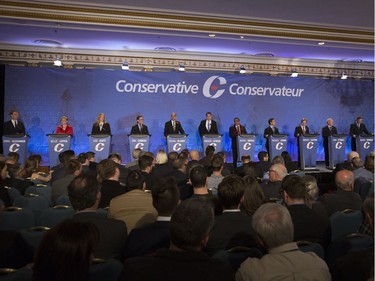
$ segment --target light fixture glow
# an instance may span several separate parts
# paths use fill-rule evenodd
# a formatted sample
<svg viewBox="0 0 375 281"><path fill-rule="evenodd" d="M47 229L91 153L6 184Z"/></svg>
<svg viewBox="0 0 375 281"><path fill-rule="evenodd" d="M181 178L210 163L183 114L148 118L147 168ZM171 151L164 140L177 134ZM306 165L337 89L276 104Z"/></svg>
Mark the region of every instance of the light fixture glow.
<svg viewBox="0 0 375 281"><path fill-rule="evenodd" d="M213 34L210 34L207 36L211 37L215 37L217 35Z"/></svg>
<svg viewBox="0 0 375 281"><path fill-rule="evenodd" d="M245 74L246 72L246 70L244 66L242 65L241 64L239 73L241 74Z"/></svg>
<svg viewBox="0 0 375 281"><path fill-rule="evenodd" d="M318 45L323 46L321 45L325 45L325 42L318 42Z"/></svg>
<svg viewBox="0 0 375 281"><path fill-rule="evenodd" d="M179 69L178 70L182 72L186 71L185 70L185 66L184 63L180 63L179 65Z"/></svg>
<svg viewBox="0 0 375 281"><path fill-rule="evenodd" d="M62 63L60 59L58 57L55 61L54 59L53 65L55 66L59 66L58 67L62 66Z"/></svg>
<svg viewBox="0 0 375 281"><path fill-rule="evenodd" d="M124 61L121 67L123 71L124 70L129 70L129 65L127 61Z"/></svg>
<svg viewBox="0 0 375 281"><path fill-rule="evenodd" d="M245 37L244 36L240 36L240 39L244 39Z"/></svg>
<svg viewBox="0 0 375 281"><path fill-rule="evenodd" d="M344 73L343 72L340 78L340 79L345 80L348 78L348 75Z"/></svg>
<svg viewBox="0 0 375 281"><path fill-rule="evenodd" d="M295 77L293 78L298 77L299 74L298 73L296 70L293 70L291 76L291 77Z"/></svg>

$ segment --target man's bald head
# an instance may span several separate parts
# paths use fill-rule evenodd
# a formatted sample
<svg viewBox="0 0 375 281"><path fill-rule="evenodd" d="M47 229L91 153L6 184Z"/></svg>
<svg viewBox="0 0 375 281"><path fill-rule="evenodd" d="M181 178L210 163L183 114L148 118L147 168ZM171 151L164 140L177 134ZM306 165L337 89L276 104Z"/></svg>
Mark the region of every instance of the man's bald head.
<svg viewBox="0 0 375 281"><path fill-rule="evenodd" d="M347 157L347 162L348 160L349 164L354 157L358 157L359 159L359 155L358 152L354 151L353 151L349 152L349 153Z"/></svg>
<svg viewBox="0 0 375 281"><path fill-rule="evenodd" d="M342 170L338 172L337 171L335 178L335 182L337 187L345 191L352 191L354 186L354 176L352 172L347 170Z"/></svg>
<svg viewBox="0 0 375 281"><path fill-rule="evenodd" d="M282 164L277 163L272 165L269 170L270 176L270 181L279 181L283 180L283 178L287 175L287 171L286 167Z"/></svg>
<svg viewBox="0 0 375 281"><path fill-rule="evenodd" d="M196 150L191 150L189 154L191 160L199 160L199 152Z"/></svg>

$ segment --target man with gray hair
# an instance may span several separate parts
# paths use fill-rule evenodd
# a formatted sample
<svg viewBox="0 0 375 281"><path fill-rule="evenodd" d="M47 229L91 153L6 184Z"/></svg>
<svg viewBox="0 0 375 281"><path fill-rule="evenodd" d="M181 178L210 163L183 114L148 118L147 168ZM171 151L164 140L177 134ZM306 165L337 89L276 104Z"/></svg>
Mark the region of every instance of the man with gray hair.
<svg viewBox="0 0 375 281"><path fill-rule="evenodd" d="M363 167L363 163L361 159L359 157L355 157L351 160L351 164L353 168L354 181L360 180L359 181L359 182L374 181L374 174Z"/></svg>
<svg viewBox="0 0 375 281"><path fill-rule="evenodd" d="M341 211L345 209L361 210L362 206L362 202L361 198L358 194L353 192L354 184L354 177L353 172L347 170L343 170L336 173L335 180L336 186L338 187L337 191L331 194L327 194L323 195L321 199L321 203L326 206L327 215L330 216L337 211Z"/></svg>
<svg viewBox="0 0 375 281"><path fill-rule="evenodd" d="M253 228L257 234L259 243L268 250L268 254L264 255L261 259L255 258L249 258L242 263L236 274L236 281L265 280L331 280L331 278L328 267L325 262L314 253L310 252L305 253L300 251L294 241L294 229L291 217L288 211L284 206L274 203L268 203L261 206L255 213L253 217L252 224Z"/></svg>
<svg viewBox="0 0 375 281"><path fill-rule="evenodd" d="M326 126L322 128L323 145L325 154L325 163L327 168L329 165L329 155L328 140L329 136L331 136L338 133L337 130L338 129L334 126L333 125L334 122L332 118L328 118L326 122L327 124Z"/></svg>
<svg viewBox="0 0 375 281"><path fill-rule="evenodd" d="M262 183L262 187L264 194L267 199L274 198L276 198L281 199L280 190L282 181L287 174L287 170L285 166L282 164L278 163L272 165L269 170L269 180L266 184Z"/></svg>

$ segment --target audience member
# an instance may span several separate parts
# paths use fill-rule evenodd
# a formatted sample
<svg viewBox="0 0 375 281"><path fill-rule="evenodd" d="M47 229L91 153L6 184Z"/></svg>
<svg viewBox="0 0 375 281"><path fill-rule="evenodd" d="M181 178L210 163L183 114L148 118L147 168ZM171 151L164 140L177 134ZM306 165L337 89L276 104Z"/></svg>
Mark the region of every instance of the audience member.
<svg viewBox="0 0 375 281"><path fill-rule="evenodd" d="M138 162L139 157L141 152L142 152L142 150L138 148L135 148L132 152L132 158L134 159L133 161L126 164L126 168L129 168L131 170L135 170L139 169Z"/></svg>
<svg viewBox="0 0 375 281"><path fill-rule="evenodd" d="M153 169L153 173L155 176L155 177L159 179L172 173L173 171L172 163L169 163L168 161L168 157L165 151L163 150L159 150L156 156L156 163L154 168Z"/></svg>
<svg viewBox="0 0 375 281"><path fill-rule="evenodd" d="M81 174L81 164L78 160L74 159L71 159L67 164L65 167L66 172L65 173L66 175L62 178L58 179L52 183L51 194L51 198L53 206L54 205L56 204L56 200L61 196L64 195L68 196L68 187L69 185L75 177Z"/></svg>
<svg viewBox="0 0 375 281"><path fill-rule="evenodd" d="M242 263L236 274L236 281L263 280L318 280L322 281L327 280L332 280L326 263L314 253L310 252L305 253L300 251L294 240L293 234L294 232L292 219L287 209L279 204L275 203L267 203L259 207L253 216L252 225L257 235L260 244L268 250L268 254L264 255L261 259L255 258L249 258Z"/></svg>
<svg viewBox="0 0 375 281"><path fill-rule="evenodd" d="M10 152L7 154L6 161L5 159L6 164L11 164L9 165L17 164L17 163L22 164L24 163L19 163L19 162L20 156L17 152Z"/></svg>
<svg viewBox="0 0 375 281"><path fill-rule="evenodd" d="M229 175L222 180L218 187L218 197L223 207L223 214L215 217L214 225L209 235L209 239L205 249L206 252L211 256L221 250L228 250L228 245L235 246L243 246L237 244L236 238L240 235L250 235L252 241L254 241L254 232L251 227L251 217L248 216L240 211L240 206L243 200L245 184L242 178L236 175ZM255 241L252 246L256 246ZM240 243L243 241L237 241Z"/></svg>
<svg viewBox="0 0 375 281"><path fill-rule="evenodd" d="M263 178L263 175L268 172L272 164L269 161L269 157L267 152L265 151L261 151L258 153L258 157L259 161L256 165L256 174L258 178Z"/></svg>
<svg viewBox="0 0 375 281"><path fill-rule="evenodd" d="M99 233L97 228L94 224L79 222L72 220L66 220L61 223L47 232L40 244L36 253L33 269L32 281L56 281L60 280L79 281L88 280L88 275L91 262L93 256L93 252L99 240Z"/></svg>
<svg viewBox="0 0 375 281"><path fill-rule="evenodd" d="M199 163L208 169L210 168L211 162L214 155L215 149L215 147L211 145L210 145L206 147L205 152L205 157L201 158L199 161Z"/></svg>
<svg viewBox="0 0 375 281"><path fill-rule="evenodd" d="M77 158L75 156L75 152L72 150L68 150L61 152L58 156L58 157L60 164L57 165L51 168L51 172L52 170L53 172L51 179L51 184L56 180L65 176L65 167L69 161L69 160Z"/></svg>
<svg viewBox="0 0 375 281"><path fill-rule="evenodd" d="M358 194L353 192L354 182L354 177L353 172L345 170L341 170L336 174L335 181L336 185L338 188L338 190L331 194L324 194L321 198L321 202L326 208L327 215L330 216L337 211L341 211L345 209L362 210L362 202L361 198Z"/></svg>
<svg viewBox="0 0 375 281"><path fill-rule="evenodd" d="M89 164L90 166L90 161L88 159L87 153L81 153L77 156L77 160L81 163L82 170L81 172L82 174L86 174L90 173L90 169Z"/></svg>
<svg viewBox="0 0 375 281"><path fill-rule="evenodd" d="M27 188L35 183L27 179L21 178L20 174L23 168L18 164L14 164L12 165L7 165L8 167L8 173L9 177L7 177L4 181L4 185L13 188L17 189L20 193L22 195L24 195Z"/></svg>
<svg viewBox="0 0 375 281"><path fill-rule="evenodd" d="M292 161L291 157L288 151L283 151L281 154L281 156L284 160L285 166L287 170L288 173L298 170L298 161Z"/></svg>
<svg viewBox="0 0 375 281"><path fill-rule="evenodd" d="M241 210L249 216L253 216L253 215L258 208L262 205L268 201L265 197L265 196L261 187L255 178L251 176L246 176L243 178L244 182L244 197L243 201L241 205Z"/></svg>
<svg viewBox="0 0 375 281"><path fill-rule="evenodd" d="M187 184L188 180L187 174L186 173L186 169L188 161L188 159L183 157L175 160L174 160L172 165L173 169L172 173L170 173L170 177L171 176L175 179L177 184L179 188L181 188Z"/></svg>
<svg viewBox="0 0 375 281"><path fill-rule="evenodd" d="M126 185L129 191L112 199L110 202L108 213L108 217L121 220L125 222L129 233L134 228L147 223L152 223L156 220L157 212L152 204L152 198L150 193L146 192L145 179L141 171L135 170L136 171L131 171L127 179Z"/></svg>
<svg viewBox="0 0 375 281"><path fill-rule="evenodd" d="M7 189L5 188L4 181L8 174L7 169L7 164L4 162L0 162L0 201L1 199L5 206L6 207L10 207L11 205L11 200Z"/></svg>
<svg viewBox="0 0 375 281"><path fill-rule="evenodd" d="M100 162L97 166L98 179L101 184L101 200L99 204L99 208L105 208L109 206L110 202L113 198L125 193L126 191L125 187L119 183L119 178L120 172L115 162L109 159L105 159Z"/></svg>
<svg viewBox="0 0 375 281"><path fill-rule="evenodd" d="M282 185L283 199L288 209L292 219L294 227L294 241L308 241L321 244L325 248L327 248L331 240L331 225L328 217L321 215L309 208L306 204L306 186L304 180L300 177L296 175L290 175L283 178Z"/></svg>
<svg viewBox="0 0 375 281"><path fill-rule="evenodd" d="M151 190L152 190L153 187L157 180L157 179L152 172L154 165L154 158L151 156L145 154L145 155L140 156L139 161L138 159L139 164L139 168L141 171L145 179L146 187L146 189Z"/></svg>
<svg viewBox="0 0 375 281"><path fill-rule="evenodd" d="M32 158L32 159L27 158L29 159L26 159L25 164L23 168L20 172L19 175L24 179L29 179L33 182L37 184L40 183L44 184L50 182L52 177L53 170L50 170L49 174L47 176L46 174L37 172L38 166L38 164L36 160Z"/></svg>
<svg viewBox="0 0 375 281"><path fill-rule="evenodd" d="M89 161L89 167L90 171L96 173L96 167L98 163L96 161L95 156L95 152L89 151L90 152L86 152L87 157Z"/></svg>
<svg viewBox="0 0 375 281"><path fill-rule="evenodd" d="M170 219L174 210L180 201L179 189L178 188L175 179L172 177L163 177L155 185L152 191L152 203L158 213L155 223L146 224L138 228L134 228L130 233L126 243L125 251L124 255L125 259L132 257L146 256L154 253L157 249L164 248L169 248L170 242Z"/></svg>
<svg viewBox="0 0 375 281"><path fill-rule="evenodd" d="M227 164L225 152L224 151L220 151L215 154L215 155L220 156L223 158L224 163L222 172L221 172L224 177L228 175L232 174L233 169L233 165L228 163Z"/></svg>
<svg viewBox="0 0 375 281"><path fill-rule="evenodd" d="M224 167L224 162L222 157L217 155L215 155L212 159L211 163L212 173L207 179L207 188L214 194L212 195L217 195L217 190L219 183L223 180L224 176L222 175L222 171Z"/></svg>
<svg viewBox="0 0 375 281"><path fill-rule="evenodd" d="M319 194L320 192L318 187L316 178L310 175L306 175L302 177L304 181L306 189L306 205L314 211L324 216L327 216L326 209L324 205L320 202L320 198Z"/></svg>
<svg viewBox="0 0 375 281"><path fill-rule="evenodd" d="M116 167L118 168L120 172L119 179L120 184L124 186L126 185L126 179L130 171L129 169L122 165L122 158L120 154L116 153L111 153L108 157L108 159L112 160L116 163Z"/></svg>
<svg viewBox="0 0 375 281"><path fill-rule="evenodd" d="M287 172L286 167L282 164L274 164L270 167L269 172L269 181L266 183L262 183L262 185L261 186L265 196L267 199L274 198L280 199L281 197L280 193L281 183L284 178L287 174Z"/></svg>
<svg viewBox="0 0 375 281"><path fill-rule="evenodd" d="M354 181L358 181L357 180L361 182L370 181L374 181L374 173L369 171L363 167L363 163L361 159L358 157L353 157L351 160L352 169L354 177Z"/></svg>
<svg viewBox="0 0 375 281"><path fill-rule="evenodd" d="M188 173L191 169L193 164L199 163L199 154L198 150L192 150L189 152L189 156L190 160L188 163L186 168L187 176L189 176Z"/></svg>
<svg viewBox="0 0 375 281"><path fill-rule="evenodd" d="M205 201L198 198L191 198L181 203L176 209L172 216L170 224L171 242L170 250L163 249L159 250L152 256L129 259L125 261L124 272L124 280L131 281L142 281L146 280L163 281L175 280L184 281L189 281L193 280L198 281L227 281L234 280L234 277L229 266L217 260L209 258L202 250L207 243L214 219L212 207Z"/></svg>

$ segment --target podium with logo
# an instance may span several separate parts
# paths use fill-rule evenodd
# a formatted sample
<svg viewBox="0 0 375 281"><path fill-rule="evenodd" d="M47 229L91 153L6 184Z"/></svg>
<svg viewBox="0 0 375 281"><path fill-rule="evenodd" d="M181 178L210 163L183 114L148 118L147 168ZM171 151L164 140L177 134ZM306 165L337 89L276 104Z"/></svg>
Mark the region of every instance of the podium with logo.
<svg viewBox="0 0 375 281"><path fill-rule="evenodd" d="M346 135L339 134L335 134L333 135L328 137L328 147L329 163L329 167L327 168L334 169L335 169L336 164L339 163L344 162L345 158L346 144Z"/></svg>
<svg viewBox="0 0 375 281"><path fill-rule="evenodd" d="M204 152L206 150L207 146L214 146L216 152L221 151L222 145L222 134L206 134L202 136L202 140L203 150Z"/></svg>
<svg viewBox="0 0 375 281"><path fill-rule="evenodd" d="M187 145L187 134L169 134L167 137L167 149L168 153L173 151L179 153L184 149L186 149Z"/></svg>
<svg viewBox="0 0 375 281"><path fill-rule="evenodd" d="M20 134L16 135L4 135L3 138L3 152L6 156L9 152L15 152L19 154L20 156L19 162L23 165L27 157L28 145L28 140L29 136L27 135Z"/></svg>
<svg viewBox="0 0 375 281"><path fill-rule="evenodd" d="M374 137L370 135L367 135L363 136L357 136L356 139L356 150L362 160L363 161L364 161L366 156L372 151L374 150Z"/></svg>
<svg viewBox="0 0 375 281"><path fill-rule="evenodd" d="M318 140L319 134L307 134L309 135L300 136L298 141L299 141L300 156L301 170L316 170L316 157L318 144Z"/></svg>
<svg viewBox="0 0 375 281"><path fill-rule="evenodd" d="M130 155L132 155L133 150L137 148L142 150L143 151L149 151L150 135L144 134L129 134L128 137L129 137L129 141Z"/></svg>
<svg viewBox="0 0 375 281"><path fill-rule="evenodd" d="M240 161L242 156L244 155L248 155L253 159L255 151L255 142L256 136L252 134L242 134L238 136L237 137L237 148L238 154L237 152L238 157L237 162Z"/></svg>
<svg viewBox="0 0 375 281"><path fill-rule="evenodd" d="M96 161L99 162L102 160L107 159L111 151L111 135L107 135L101 134L103 135L89 135L89 145L90 151L94 152Z"/></svg>
<svg viewBox="0 0 375 281"><path fill-rule="evenodd" d="M272 159L276 156L280 156L283 151L287 150L287 143L288 135L286 134L274 134L269 136L269 158L272 162Z"/></svg>
<svg viewBox="0 0 375 281"><path fill-rule="evenodd" d="M70 150L71 142L71 135L65 134L47 134L48 138L49 158L50 167L56 166L56 165L60 164L59 158L58 157L61 152L68 150Z"/></svg>

